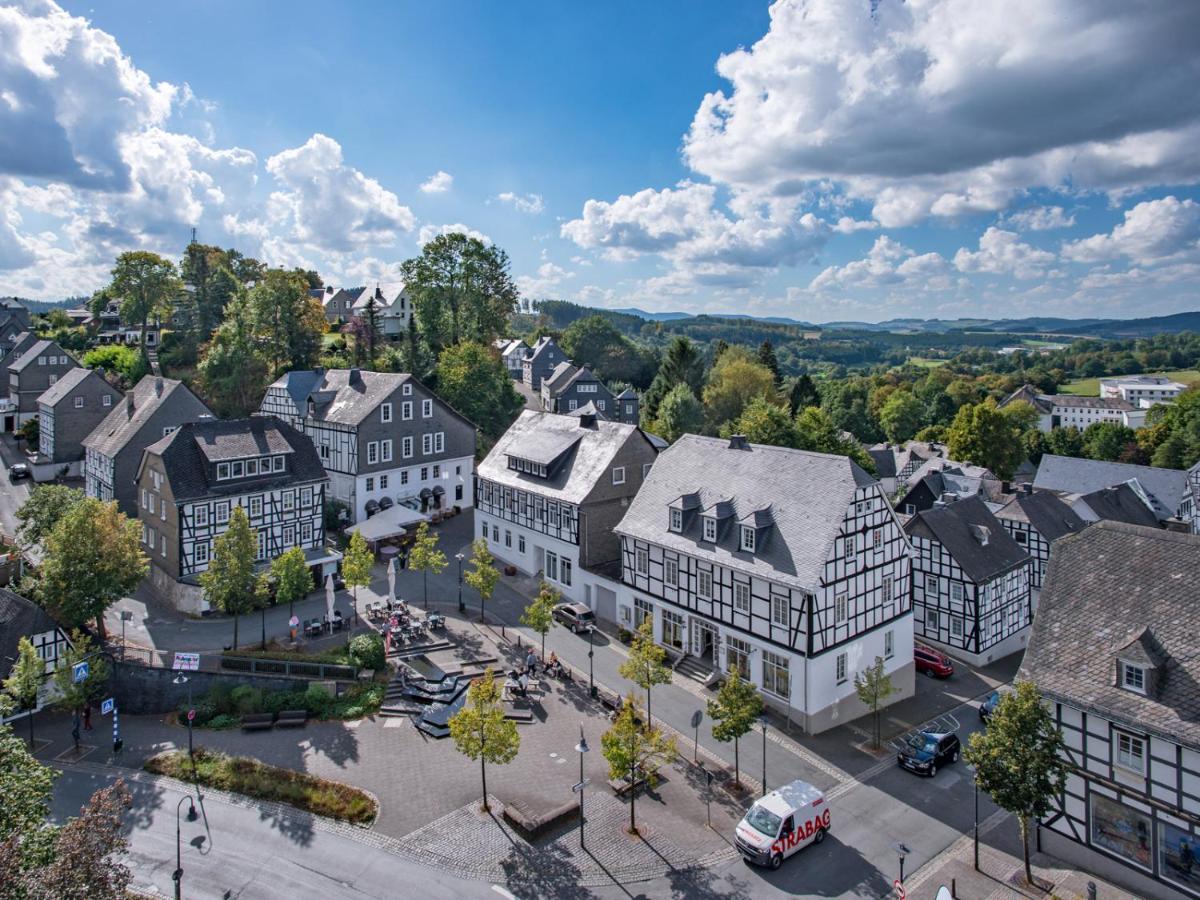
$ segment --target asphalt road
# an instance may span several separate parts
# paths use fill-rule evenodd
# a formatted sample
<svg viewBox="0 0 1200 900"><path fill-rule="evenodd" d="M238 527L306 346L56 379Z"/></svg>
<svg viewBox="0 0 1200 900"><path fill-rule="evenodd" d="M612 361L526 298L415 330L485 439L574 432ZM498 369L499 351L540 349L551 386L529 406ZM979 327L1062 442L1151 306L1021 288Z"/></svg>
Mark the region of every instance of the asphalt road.
<svg viewBox="0 0 1200 900"><path fill-rule="evenodd" d="M16 518L16 512L29 496L33 480L27 479L13 483L10 479L8 472L9 466L24 459L17 453L15 442L10 435L4 435L0 440L0 462L3 470L0 474L0 532L10 537L15 536L19 523Z"/></svg>

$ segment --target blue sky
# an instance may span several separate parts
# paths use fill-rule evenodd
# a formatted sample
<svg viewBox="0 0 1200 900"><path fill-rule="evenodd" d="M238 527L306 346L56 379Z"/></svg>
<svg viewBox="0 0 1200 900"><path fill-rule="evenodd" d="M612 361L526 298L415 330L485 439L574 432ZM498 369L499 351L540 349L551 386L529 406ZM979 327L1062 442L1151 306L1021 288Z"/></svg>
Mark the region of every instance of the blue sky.
<svg viewBox="0 0 1200 900"><path fill-rule="evenodd" d="M507 249L525 295L571 299L599 306L786 315L816 321L904 316L1151 315L1194 309L1200 272L1200 162L1197 158L1200 7L1175 3L1140 11L1080 0L926 0L922 3L810 0L753 3L134 3L26 3L0 8L0 292L51 299L95 289L117 252L143 247L177 257L194 225L203 241L236 247L276 264L314 266L335 285L385 279L431 235L448 228L472 230Z"/></svg>

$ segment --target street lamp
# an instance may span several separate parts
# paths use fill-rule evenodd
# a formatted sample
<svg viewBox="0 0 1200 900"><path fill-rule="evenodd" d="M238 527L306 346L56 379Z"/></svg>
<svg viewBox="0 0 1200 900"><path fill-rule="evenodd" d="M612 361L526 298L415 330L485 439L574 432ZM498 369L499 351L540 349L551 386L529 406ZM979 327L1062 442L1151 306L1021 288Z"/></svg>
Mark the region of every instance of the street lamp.
<svg viewBox="0 0 1200 900"><path fill-rule="evenodd" d="M768 720L765 710L759 718L762 734L762 795L764 798L767 792L766 771L766 760L767 726Z"/></svg>
<svg viewBox="0 0 1200 900"><path fill-rule="evenodd" d="M897 853L899 862L899 869L900 873L899 880L900 885L903 886L904 874L904 864L906 856L912 851L902 842L898 841L891 844L891 848Z"/></svg>
<svg viewBox="0 0 1200 900"><path fill-rule="evenodd" d="M181 859L181 829L180 814L182 804L185 800L189 802L189 811L187 815L187 821L194 822L197 818L196 808L189 795L184 795L177 804L177 864L172 876L174 883L174 892L175 900L181 900L182 896L181 886L183 874Z"/></svg>
<svg viewBox="0 0 1200 900"><path fill-rule="evenodd" d="M122 660L124 660L126 655L126 623L134 618L132 611L126 610L120 610L120 616L122 627L122 641L121 645L122 649Z"/></svg>
<svg viewBox="0 0 1200 900"><path fill-rule="evenodd" d="M594 682L594 650L593 637L595 629L595 625L588 624L587 630L589 641L589 649L588 653L589 663L589 694L591 698L595 699L597 695L597 691Z"/></svg>
<svg viewBox="0 0 1200 900"><path fill-rule="evenodd" d="M465 613L465 607L462 590L463 584L463 578L462 567L464 558L464 554L460 552L454 556L458 563L458 609L460 614Z"/></svg>
<svg viewBox="0 0 1200 900"><path fill-rule="evenodd" d="M580 765L580 775L578 787L579 796L580 836L580 844L581 850L585 849L584 840L584 789L585 785L584 774L584 756L590 750L583 732L583 726L581 722L580 727L580 740L574 749L579 753Z"/></svg>
<svg viewBox="0 0 1200 900"><path fill-rule="evenodd" d="M180 686L188 684L188 709L186 717L187 723L189 743L189 757L193 771L193 775L194 783L196 780L196 772L194 759L193 738L193 715L192 690L189 678L181 672L173 680L173 684Z"/></svg>
<svg viewBox="0 0 1200 900"><path fill-rule="evenodd" d="M974 867L976 871L980 871L979 858L979 797L977 772L972 768L974 795L974 826L973 833L974 855Z"/></svg>

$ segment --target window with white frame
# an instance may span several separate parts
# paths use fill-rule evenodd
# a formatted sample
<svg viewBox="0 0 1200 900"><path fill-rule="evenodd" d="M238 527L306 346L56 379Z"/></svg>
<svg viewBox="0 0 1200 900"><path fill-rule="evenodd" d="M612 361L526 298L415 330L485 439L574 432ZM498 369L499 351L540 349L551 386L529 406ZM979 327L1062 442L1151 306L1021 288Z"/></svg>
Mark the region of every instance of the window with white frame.
<svg viewBox="0 0 1200 900"><path fill-rule="evenodd" d="M678 532L682 531L682 525L683 515L682 510L672 508L670 511L670 516L669 520L670 526L670 530L674 532Z"/></svg>
<svg viewBox="0 0 1200 900"><path fill-rule="evenodd" d="M697 573L697 587L698 595L704 599L712 599L713 595L713 587L712 572L701 568Z"/></svg>
<svg viewBox="0 0 1200 900"><path fill-rule="evenodd" d="M413 436L406 436L402 438L402 458L411 458L413 455Z"/></svg>
<svg viewBox="0 0 1200 900"><path fill-rule="evenodd" d="M678 585L678 563L676 559L667 557L664 561L664 580L666 585L674 587Z"/></svg>
<svg viewBox="0 0 1200 900"><path fill-rule="evenodd" d="M846 683L848 676L848 654L844 652L837 655L836 660L836 683L841 684Z"/></svg>
<svg viewBox="0 0 1200 900"><path fill-rule="evenodd" d="M226 480L230 478L230 467L228 463L218 463L217 468L217 480Z"/></svg>
<svg viewBox="0 0 1200 900"><path fill-rule="evenodd" d="M550 552L546 552L545 557L545 578L552 580L558 580L559 575L558 566L559 559L556 553Z"/></svg>
<svg viewBox="0 0 1200 900"><path fill-rule="evenodd" d="M256 519L260 518L262 514L263 502L262 496L253 496L249 498L249 514L252 519Z"/></svg>
<svg viewBox="0 0 1200 900"><path fill-rule="evenodd" d="M640 574L648 574L648 550L639 547L635 552L635 559L636 571Z"/></svg>
<svg viewBox="0 0 1200 900"><path fill-rule="evenodd" d="M281 497L283 511L290 512L294 510L296 497L295 492L291 490L282 492Z"/></svg>
<svg viewBox="0 0 1200 900"><path fill-rule="evenodd" d="M381 442L381 458L383 462L390 462L393 458L393 442L390 438Z"/></svg>
<svg viewBox="0 0 1200 900"><path fill-rule="evenodd" d="M195 523L197 527L206 527L209 523L209 510L207 506L202 505L195 507Z"/></svg>
<svg viewBox="0 0 1200 900"><path fill-rule="evenodd" d="M571 586L572 582L572 564L570 560L564 557L560 561L560 582L566 586Z"/></svg>
<svg viewBox="0 0 1200 900"><path fill-rule="evenodd" d="M788 698L790 694L789 660L787 657L767 651L763 651L763 690L782 698Z"/></svg>
<svg viewBox="0 0 1200 900"><path fill-rule="evenodd" d="M256 559L264 559L267 557L268 537L266 530L257 530L257 546Z"/></svg>
<svg viewBox="0 0 1200 900"><path fill-rule="evenodd" d="M412 401L403 401L401 405L402 420L411 420L413 417L413 406Z"/></svg>
<svg viewBox="0 0 1200 900"><path fill-rule="evenodd" d="M705 541L711 542L715 542L717 538L717 519L706 515L703 519L703 537Z"/></svg>
<svg viewBox="0 0 1200 900"><path fill-rule="evenodd" d="M375 478L372 476L368 476L365 480L365 492L373 492L375 489Z"/></svg>
<svg viewBox="0 0 1200 900"><path fill-rule="evenodd" d="M848 617L848 597L846 593L840 593L835 596L835 624L841 624L846 622Z"/></svg>
<svg viewBox="0 0 1200 900"><path fill-rule="evenodd" d="M963 620L960 618L955 616L950 618L950 629L952 637L961 638L963 634Z"/></svg>
<svg viewBox="0 0 1200 900"><path fill-rule="evenodd" d="M743 526L741 529L741 543L740 541L741 550L752 553L755 551L756 539L755 528Z"/></svg>
<svg viewBox="0 0 1200 900"><path fill-rule="evenodd" d="M937 596L940 588L940 580L938 576L930 574L927 574L925 578L925 590L927 594Z"/></svg>
<svg viewBox="0 0 1200 900"><path fill-rule="evenodd" d="M434 453L443 453L445 450L445 436L444 432L438 432L434 434Z"/></svg>
<svg viewBox="0 0 1200 900"><path fill-rule="evenodd" d="M620 485L625 483L625 467L620 466L612 468L612 483L615 485Z"/></svg>
<svg viewBox="0 0 1200 900"><path fill-rule="evenodd" d="M1116 745L1115 764L1121 768L1141 775L1145 775L1145 762L1146 742L1144 738L1120 731L1115 731Z"/></svg>
<svg viewBox="0 0 1200 900"><path fill-rule="evenodd" d="M951 582L950 587L950 598L952 602L961 603L964 601L965 590L964 585L960 582Z"/></svg>
<svg viewBox="0 0 1200 900"><path fill-rule="evenodd" d="M894 632L891 630L887 630L884 635L884 655L885 659L889 659L893 657L894 653Z"/></svg>
<svg viewBox="0 0 1200 900"><path fill-rule="evenodd" d="M856 550L856 543L854 535L846 535L844 540L845 554L848 556L855 554Z"/></svg>
<svg viewBox="0 0 1200 900"><path fill-rule="evenodd" d="M74 406L76 409L80 409L84 407L84 396L76 396L74 399Z"/></svg>
<svg viewBox="0 0 1200 900"><path fill-rule="evenodd" d="M635 629L640 629L640 627L645 620L652 617L653 613L653 607L651 603L643 598L636 597L634 601L634 625Z"/></svg>
<svg viewBox="0 0 1200 900"><path fill-rule="evenodd" d="M883 528L877 528L872 533L872 541L873 549L877 551L881 549L883 545Z"/></svg>
<svg viewBox="0 0 1200 900"><path fill-rule="evenodd" d="M217 504L216 508L217 524L224 524L229 521L230 513L230 505L228 501L223 501Z"/></svg>
<svg viewBox="0 0 1200 900"><path fill-rule="evenodd" d="M1028 544L1028 536L1026 532L1019 530L1014 532L1013 536L1018 544Z"/></svg>
<svg viewBox="0 0 1200 900"><path fill-rule="evenodd" d="M381 490L385 490L388 488L389 480L389 476L386 474L384 474L379 477L379 486Z"/></svg>
<svg viewBox="0 0 1200 900"><path fill-rule="evenodd" d="M734 611L742 613L749 613L751 604L751 593L750 584L736 581L734 583Z"/></svg>
<svg viewBox="0 0 1200 900"><path fill-rule="evenodd" d="M195 544L195 561L197 565L203 565L209 563L210 553L210 547L208 541L200 541Z"/></svg>
<svg viewBox="0 0 1200 900"><path fill-rule="evenodd" d="M884 575L881 580L881 598L883 603L891 603L894 597L894 577L891 575Z"/></svg>
<svg viewBox="0 0 1200 900"><path fill-rule="evenodd" d="M373 465L378 463L379 459L379 442L373 441L368 443L367 448L367 461L368 465Z"/></svg>
<svg viewBox="0 0 1200 900"><path fill-rule="evenodd" d="M940 622L939 618L939 614L937 610L927 609L926 611L925 618L926 630L936 631L939 627Z"/></svg>
<svg viewBox="0 0 1200 900"><path fill-rule="evenodd" d="M393 418L393 404L389 402L381 405L381 422L386 423L390 423Z"/></svg>
<svg viewBox="0 0 1200 900"><path fill-rule="evenodd" d="M789 620L790 616L790 601L788 597L776 594L771 597L771 622L775 625L786 626L790 624Z"/></svg>
<svg viewBox="0 0 1200 900"><path fill-rule="evenodd" d="M1144 667L1125 662L1121 662L1122 678L1122 687L1140 694L1146 694L1146 680Z"/></svg>
<svg viewBox="0 0 1200 900"><path fill-rule="evenodd" d="M294 525L288 525L283 528L283 546L288 549L290 549L296 545L296 533Z"/></svg>
<svg viewBox="0 0 1200 900"><path fill-rule="evenodd" d="M749 665L751 646L748 642L732 636L726 638L726 670L730 672L737 671L742 679L750 678Z"/></svg>
<svg viewBox="0 0 1200 900"><path fill-rule="evenodd" d="M402 387L402 392L403 396L411 396L412 392L412 383L405 383Z"/></svg>
<svg viewBox="0 0 1200 900"><path fill-rule="evenodd" d="M432 433L426 433L422 435L422 453L425 455L430 455L433 451L433 437Z"/></svg>
<svg viewBox="0 0 1200 900"><path fill-rule="evenodd" d="M422 414L423 418L430 418L433 414L433 403L432 399L424 399L422 402Z"/></svg>
<svg viewBox="0 0 1200 900"><path fill-rule="evenodd" d="M112 396L107 394L102 396L102 407L111 407L112 403Z"/></svg>
<svg viewBox="0 0 1200 900"><path fill-rule="evenodd" d="M522 554L526 553L526 543L524 535L518 534L518 552Z"/></svg>

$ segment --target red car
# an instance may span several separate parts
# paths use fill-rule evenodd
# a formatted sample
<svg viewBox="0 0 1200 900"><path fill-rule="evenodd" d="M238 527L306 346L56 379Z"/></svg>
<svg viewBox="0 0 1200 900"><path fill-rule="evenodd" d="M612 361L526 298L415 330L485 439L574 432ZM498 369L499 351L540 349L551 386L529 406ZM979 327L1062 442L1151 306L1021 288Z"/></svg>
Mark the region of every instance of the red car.
<svg viewBox="0 0 1200 900"><path fill-rule="evenodd" d="M914 644L914 659L916 670L932 677L946 678L951 676L954 671L952 660L944 654L930 647L920 644Z"/></svg>

